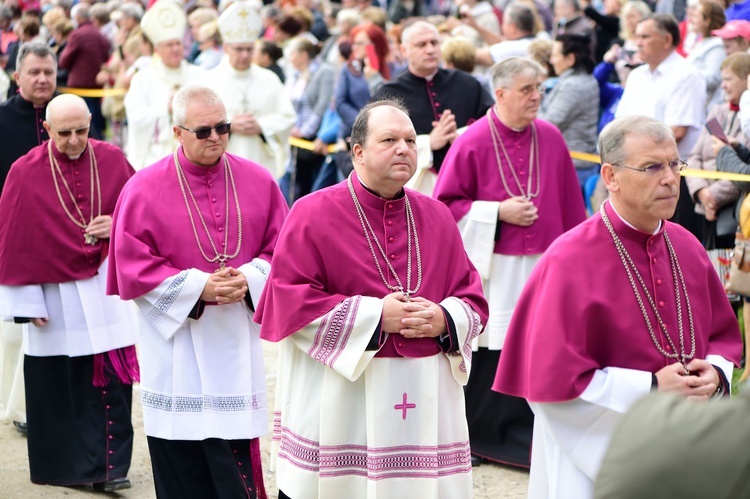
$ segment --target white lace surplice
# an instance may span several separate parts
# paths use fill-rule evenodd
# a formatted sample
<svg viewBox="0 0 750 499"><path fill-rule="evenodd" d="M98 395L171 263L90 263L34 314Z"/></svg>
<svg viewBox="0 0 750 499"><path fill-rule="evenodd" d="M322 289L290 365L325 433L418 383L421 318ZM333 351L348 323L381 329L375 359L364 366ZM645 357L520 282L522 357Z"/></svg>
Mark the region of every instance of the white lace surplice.
<svg viewBox="0 0 750 499"><path fill-rule="evenodd" d="M202 440L207 438L248 439L264 435L268 432L264 365L258 325L252 321L252 312L245 301L229 305L207 305L198 320L187 317L198 301L210 274L191 268L165 280L155 290L135 300L140 311L141 347L141 380L145 430L147 435L170 440ZM237 269L246 276L253 304L258 302L270 265L263 260L255 259Z"/></svg>

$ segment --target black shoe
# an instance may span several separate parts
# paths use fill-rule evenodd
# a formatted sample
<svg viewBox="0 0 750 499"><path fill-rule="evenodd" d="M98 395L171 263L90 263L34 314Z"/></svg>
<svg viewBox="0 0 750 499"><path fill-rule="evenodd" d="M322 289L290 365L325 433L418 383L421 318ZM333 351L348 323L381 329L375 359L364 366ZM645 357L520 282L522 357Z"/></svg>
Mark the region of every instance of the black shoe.
<svg viewBox="0 0 750 499"><path fill-rule="evenodd" d="M476 467L481 465L485 462L484 458L480 457L481 456L472 455L471 458L471 463L472 467Z"/></svg>
<svg viewBox="0 0 750 499"><path fill-rule="evenodd" d="M14 426L16 427L17 431L23 435L27 435L27 423L18 421L13 421Z"/></svg>
<svg viewBox="0 0 750 499"><path fill-rule="evenodd" d="M94 483L93 486L94 491L103 492L113 492L119 490L131 488L131 483L127 477L119 478L104 482Z"/></svg>

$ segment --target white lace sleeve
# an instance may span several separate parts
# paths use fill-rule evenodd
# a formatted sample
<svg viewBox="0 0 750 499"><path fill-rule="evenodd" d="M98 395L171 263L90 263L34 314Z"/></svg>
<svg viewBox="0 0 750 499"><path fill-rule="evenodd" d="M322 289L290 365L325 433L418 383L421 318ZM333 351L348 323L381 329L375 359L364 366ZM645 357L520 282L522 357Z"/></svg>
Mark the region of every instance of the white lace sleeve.
<svg viewBox="0 0 750 499"><path fill-rule="evenodd" d="M176 275L164 280L156 289L134 300L142 314L163 337L168 340L177 332L187 319L189 314L198 301L210 274L194 269L189 269L181 272Z"/></svg>

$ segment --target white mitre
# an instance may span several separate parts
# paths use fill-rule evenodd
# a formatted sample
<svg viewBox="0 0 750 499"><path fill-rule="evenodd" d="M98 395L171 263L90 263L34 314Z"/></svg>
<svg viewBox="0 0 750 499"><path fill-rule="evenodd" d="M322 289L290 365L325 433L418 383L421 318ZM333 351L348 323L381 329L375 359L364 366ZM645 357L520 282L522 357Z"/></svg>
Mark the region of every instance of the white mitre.
<svg viewBox="0 0 750 499"><path fill-rule="evenodd" d="M262 29L262 21L260 13L261 3L251 0L241 0L233 3L222 13L218 20L218 24L223 43L254 43L257 39Z"/></svg>
<svg viewBox="0 0 750 499"><path fill-rule="evenodd" d="M153 6L146 11L141 21L141 28L153 45L172 40L183 40L187 23L186 15L181 5L172 0L158 0Z"/></svg>

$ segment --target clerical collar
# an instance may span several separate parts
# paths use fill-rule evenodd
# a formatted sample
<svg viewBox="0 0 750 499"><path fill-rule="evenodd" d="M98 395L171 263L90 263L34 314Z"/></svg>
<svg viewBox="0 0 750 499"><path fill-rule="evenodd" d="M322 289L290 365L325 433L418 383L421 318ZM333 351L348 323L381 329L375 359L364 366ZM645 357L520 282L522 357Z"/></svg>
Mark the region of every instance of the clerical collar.
<svg viewBox="0 0 750 499"><path fill-rule="evenodd" d="M607 201L615 214L625 225L637 231L643 233L647 233L637 228L630 223L620 215L611 200L607 200ZM653 235L658 234L661 229L662 225L662 221L660 221L656 229L652 234Z"/></svg>
<svg viewBox="0 0 750 499"><path fill-rule="evenodd" d="M439 71L439 68L438 68L431 74L425 77L419 76L415 74L410 72L412 75L413 76L417 78L421 78L429 82L433 80Z"/></svg>
<svg viewBox="0 0 750 499"><path fill-rule="evenodd" d="M499 115L498 116L497 110L495 106L492 106L492 113L499 123L506 128L512 131L517 133L521 133L523 132L529 127L530 123L524 127L523 127L519 129L512 127L503 122Z"/></svg>
<svg viewBox="0 0 750 499"><path fill-rule="evenodd" d="M367 186L358 175L357 178L362 187L370 193L376 196L381 199L386 200L386 199L382 197L379 193ZM405 193L404 189L402 188L391 200L399 199L404 197Z"/></svg>

